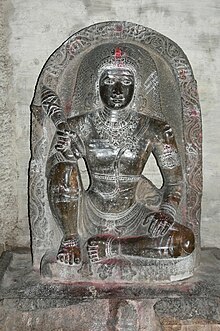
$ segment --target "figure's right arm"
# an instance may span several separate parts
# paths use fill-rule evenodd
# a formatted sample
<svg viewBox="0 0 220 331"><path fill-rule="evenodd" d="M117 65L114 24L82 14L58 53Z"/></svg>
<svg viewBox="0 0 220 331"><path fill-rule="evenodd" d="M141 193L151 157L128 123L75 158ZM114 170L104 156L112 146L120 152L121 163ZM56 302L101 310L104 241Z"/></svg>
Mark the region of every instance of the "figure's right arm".
<svg viewBox="0 0 220 331"><path fill-rule="evenodd" d="M64 112L62 108L60 100L57 94L46 86L42 87L42 106L47 115L51 118L57 130L56 132L55 145L56 150L62 154L66 160L70 161L74 161L82 156L84 152L84 147L82 139L79 136L74 130L71 130L68 123Z"/></svg>

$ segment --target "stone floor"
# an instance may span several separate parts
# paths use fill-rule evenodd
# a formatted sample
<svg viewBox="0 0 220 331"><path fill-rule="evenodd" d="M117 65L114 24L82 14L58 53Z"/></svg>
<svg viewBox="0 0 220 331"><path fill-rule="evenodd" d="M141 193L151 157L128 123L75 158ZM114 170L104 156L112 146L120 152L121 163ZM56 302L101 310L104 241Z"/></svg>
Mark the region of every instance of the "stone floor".
<svg viewBox="0 0 220 331"><path fill-rule="evenodd" d="M31 330L44 331L126 331L220 331L220 248L203 249L200 266L196 271L194 277L187 280L170 284L162 284L158 285L139 283L134 284L130 283L122 284L103 282L95 283L77 282L53 282L40 278L39 274L32 269L30 254L15 252L4 252L0 259L0 331L27 331Z"/></svg>

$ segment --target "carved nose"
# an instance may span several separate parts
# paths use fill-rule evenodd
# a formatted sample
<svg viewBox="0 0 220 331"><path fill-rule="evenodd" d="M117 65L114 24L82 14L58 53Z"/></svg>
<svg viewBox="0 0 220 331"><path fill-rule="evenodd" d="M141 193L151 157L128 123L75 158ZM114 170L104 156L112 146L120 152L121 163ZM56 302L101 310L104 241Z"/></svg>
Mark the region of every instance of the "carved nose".
<svg viewBox="0 0 220 331"><path fill-rule="evenodd" d="M122 94L122 90L120 82L117 82L114 87L113 94L114 92L117 96L118 95Z"/></svg>

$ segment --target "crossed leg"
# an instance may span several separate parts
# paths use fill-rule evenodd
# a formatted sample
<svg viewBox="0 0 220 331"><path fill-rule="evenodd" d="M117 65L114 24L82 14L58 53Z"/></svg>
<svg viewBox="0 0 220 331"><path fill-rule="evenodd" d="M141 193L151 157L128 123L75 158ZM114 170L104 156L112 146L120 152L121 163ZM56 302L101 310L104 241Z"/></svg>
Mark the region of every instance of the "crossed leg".
<svg viewBox="0 0 220 331"><path fill-rule="evenodd" d="M176 222L168 220L170 218L166 218L157 222L151 221L148 227L148 232L146 235L136 236L118 237L110 235L100 235L92 237L88 240L87 249L91 263L98 263L120 257L131 256L150 258L174 258L187 256L193 252L195 245L194 233L188 228Z"/></svg>

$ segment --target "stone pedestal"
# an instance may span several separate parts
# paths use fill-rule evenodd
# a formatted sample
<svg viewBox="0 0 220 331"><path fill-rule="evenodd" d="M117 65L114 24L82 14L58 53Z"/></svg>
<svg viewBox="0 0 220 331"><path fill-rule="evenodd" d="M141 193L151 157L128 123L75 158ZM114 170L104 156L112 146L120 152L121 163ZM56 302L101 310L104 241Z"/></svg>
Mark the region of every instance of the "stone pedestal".
<svg viewBox="0 0 220 331"><path fill-rule="evenodd" d="M187 280L170 284L130 283L121 284L114 282L93 282L69 281L57 282L42 278L32 268L31 257L28 253L9 252L3 253L0 262L0 274L1 282L0 297L1 301L0 312L0 331L27 331L31 330L44 331L122 331L215 331L220 330L220 249L213 249L202 250L201 263L193 277Z"/></svg>
<svg viewBox="0 0 220 331"><path fill-rule="evenodd" d="M72 279L76 281L97 282L104 280L108 282L127 283L138 283L142 282L147 283L160 283L178 281L192 276L196 257L196 251L185 257L176 259L172 258L155 259L149 258L133 258L121 260L114 259L114 265L102 264L97 264L87 265L76 267L78 266L73 267L65 264L57 263L56 252L54 251L44 255L44 256L41 262L41 273L45 278L49 278L53 281L59 281L62 279L71 283Z"/></svg>

